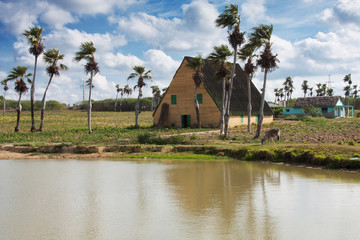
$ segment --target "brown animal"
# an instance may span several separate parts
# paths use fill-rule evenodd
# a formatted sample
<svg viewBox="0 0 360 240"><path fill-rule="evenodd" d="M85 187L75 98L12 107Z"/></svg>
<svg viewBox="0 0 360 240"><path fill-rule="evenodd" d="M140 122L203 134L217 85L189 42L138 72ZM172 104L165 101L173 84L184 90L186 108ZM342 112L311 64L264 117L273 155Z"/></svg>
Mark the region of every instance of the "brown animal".
<svg viewBox="0 0 360 240"><path fill-rule="evenodd" d="M275 144L274 139L276 137L278 141L278 145L280 141L280 129L278 128L274 128L272 129L271 129L265 132L264 138L262 140L262 146L265 142L265 141L269 142L270 138Z"/></svg>

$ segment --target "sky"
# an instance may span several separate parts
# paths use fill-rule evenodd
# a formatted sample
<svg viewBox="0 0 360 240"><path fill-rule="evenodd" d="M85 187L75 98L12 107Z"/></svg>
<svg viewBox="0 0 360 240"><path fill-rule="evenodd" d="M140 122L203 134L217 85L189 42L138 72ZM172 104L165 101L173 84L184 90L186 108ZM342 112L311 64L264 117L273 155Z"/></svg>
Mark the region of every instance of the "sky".
<svg viewBox="0 0 360 240"><path fill-rule="evenodd" d="M43 31L45 49L58 48L65 56L63 63L70 69L54 79L47 93L47 100L56 100L70 105L83 100L83 81L89 78L84 71L84 62L75 62L74 57L82 42L92 41L96 48L95 59L99 64L100 72L94 79L93 100L116 98L115 84L135 86L137 80L127 80L135 65L142 65L151 71L153 79L143 90L145 96L151 96L151 85L157 85L162 89L169 85L184 56L195 56L200 54L206 58L212 51L214 46L227 43L227 30L215 27L215 20L228 4L238 4L241 18L241 30L247 33L260 24L273 24L274 28L271 41L273 53L278 54L279 68L269 74L266 89L266 99L274 102L274 88L281 88L284 81L289 76L293 79L295 89L292 97L302 97L301 83L306 79L315 90L317 83L330 84L335 94L343 96L345 84L342 80L346 74L352 74L353 84L360 85L360 0L245 0L239 1L213 0L52 0L0 0L0 80L5 79L13 67L20 65L29 66L29 72L33 72L34 58L28 51L29 46L23 32L33 26L41 26ZM36 100L41 100L49 78L45 71L46 65L40 56L36 78ZM262 89L263 73L258 69L253 80L258 89ZM6 94L7 99L17 99L17 95L13 90L14 86L12 82ZM23 99L31 99L28 92ZM136 91L129 97L137 97ZM86 100L88 97L88 89L86 89ZM5 93L1 87L0 94ZM244 62L238 62L242 67Z"/></svg>

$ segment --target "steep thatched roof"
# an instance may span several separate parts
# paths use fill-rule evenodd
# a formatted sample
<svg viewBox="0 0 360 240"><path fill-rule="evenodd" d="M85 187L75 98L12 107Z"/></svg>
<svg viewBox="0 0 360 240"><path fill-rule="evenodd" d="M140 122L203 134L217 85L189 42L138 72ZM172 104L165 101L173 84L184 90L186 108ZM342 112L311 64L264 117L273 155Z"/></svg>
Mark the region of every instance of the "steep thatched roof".
<svg viewBox="0 0 360 240"><path fill-rule="evenodd" d="M335 107L340 98L340 96L315 96L317 97L312 97L298 98L294 105L294 108L302 108L308 106L306 105L311 105L315 107Z"/></svg>
<svg viewBox="0 0 360 240"><path fill-rule="evenodd" d="M232 97L231 96L230 115L247 115L248 96L247 91L247 82L245 74L241 67L236 63L236 75L234 79ZM222 101L222 87L221 80L217 79L216 73L220 67L212 61L206 59L204 66L202 70L205 76L204 83L206 89L212 98L219 109L221 109ZM256 88L253 83L251 83L252 105L252 115L259 115L261 96L260 92ZM274 115L271 109L265 100L264 109L264 115ZM191 57L184 57L188 61Z"/></svg>

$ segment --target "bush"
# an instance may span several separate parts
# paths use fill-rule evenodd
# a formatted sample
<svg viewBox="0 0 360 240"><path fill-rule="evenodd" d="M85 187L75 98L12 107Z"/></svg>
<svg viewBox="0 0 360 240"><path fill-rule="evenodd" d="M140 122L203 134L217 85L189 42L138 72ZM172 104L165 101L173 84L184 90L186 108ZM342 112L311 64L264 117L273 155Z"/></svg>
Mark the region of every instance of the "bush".
<svg viewBox="0 0 360 240"><path fill-rule="evenodd" d="M137 138L139 144L146 144L165 145L170 144L172 145L177 144L181 144L185 142L185 136L181 135L171 136L168 138L161 138L161 137L151 133L146 133L142 134L139 134Z"/></svg>

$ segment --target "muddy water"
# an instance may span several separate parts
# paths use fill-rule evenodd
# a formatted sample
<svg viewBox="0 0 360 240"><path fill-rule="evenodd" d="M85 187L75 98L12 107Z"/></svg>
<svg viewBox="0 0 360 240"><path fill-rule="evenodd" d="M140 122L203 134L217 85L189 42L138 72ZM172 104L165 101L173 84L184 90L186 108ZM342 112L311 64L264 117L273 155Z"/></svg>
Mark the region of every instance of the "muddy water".
<svg viewBox="0 0 360 240"><path fill-rule="evenodd" d="M47 160L1 160L0 165L0 239L189 239L360 239L360 175L336 172L244 162L176 162L170 161L152 162Z"/></svg>

